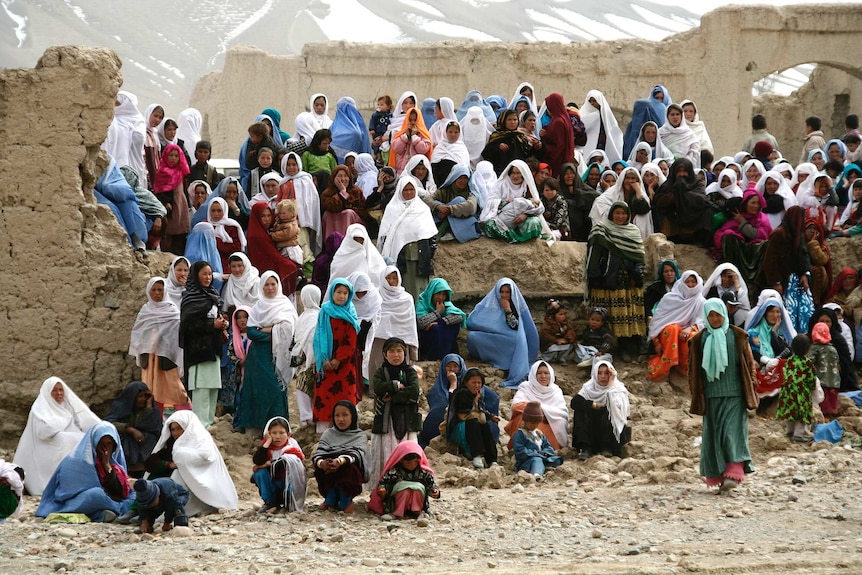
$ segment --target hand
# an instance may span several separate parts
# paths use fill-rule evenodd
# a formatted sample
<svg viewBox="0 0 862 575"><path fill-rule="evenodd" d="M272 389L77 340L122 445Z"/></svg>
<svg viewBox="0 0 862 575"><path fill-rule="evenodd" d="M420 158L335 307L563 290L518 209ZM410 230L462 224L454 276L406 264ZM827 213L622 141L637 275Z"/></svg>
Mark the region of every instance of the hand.
<svg viewBox="0 0 862 575"><path fill-rule="evenodd" d="M513 223L513 227L517 227L521 225L527 218L527 214L520 214L514 218Z"/></svg>
<svg viewBox="0 0 862 575"><path fill-rule="evenodd" d="M126 433L132 437L137 443L142 443L145 438L144 434L135 428L127 425L126 429Z"/></svg>
<svg viewBox="0 0 862 575"><path fill-rule="evenodd" d="M507 313L511 311L511 302L507 299L501 299L500 304L502 309Z"/></svg>
<svg viewBox="0 0 862 575"><path fill-rule="evenodd" d="M435 499L439 499L441 494L439 489L435 489L428 495L431 497Z"/></svg>
<svg viewBox="0 0 862 575"><path fill-rule="evenodd" d="M509 151L509 147L507 144L503 143L502 142L499 146L499 150L503 152L507 152Z"/></svg>
<svg viewBox="0 0 862 575"><path fill-rule="evenodd" d="M779 359L777 358L773 358L768 361L765 366L767 370L771 370L775 368L779 363Z"/></svg>
<svg viewBox="0 0 862 575"><path fill-rule="evenodd" d="M539 136L543 138L546 134L546 128L545 130L544 128L539 131Z"/></svg>
<svg viewBox="0 0 862 575"><path fill-rule="evenodd" d="M737 221L737 222L741 224L745 222L746 221L744 217L741 213L737 212L733 215L733 219Z"/></svg>
<svg viewBox="0 0 862 575"><path fill-rule="evenodd" d="M446 307L444 302L440 302L435 307L435 311L442 316L445 311Z"/></svg>
<svg viewBox="0 0 862 575"><path fill-rule="evenodd" d="M683 341L687 341L690 338L691 334L691 328L689 327L690 328L686 328L681 332L680 337Z"/></svg>
<svg viewBox="0 0 862 575"><path fill-rule="evenodd" d="M658 338L654 338L653 343L656 354L661 355L662 353L663 348L661 343Z"/></svg>
<svg viewBox="0 0 862 575"><path fill-rule="evenodd" d="M449 383L449 391L452 392L457 388L457 375L454 373L450 373L447 375L447 379Z"/></svg>
<svg viewBox="0 0 862 575"><path fill-rule="evenodd" d="M272 440L271 436L269 432L266 432L263 437L263 447L267 447L268 448L271 444Z"/></svg>
<svg viewBox="0 0 862 575"><path fill-rule="evenodd" d="M500 417L495 415L491 415L490 418L491 421L495 422L495 423L500 421Z"/></svg>
<svg viewBox="0 0 862 575"><path fill-rule="evenodd" d="M168 462L166 465L167 468L172 470L176 470L177 469L177 465L173 462Z"/></svg>
<svg viewBox="0 0 862 575"><path fill-rule="evenodd" d="M386 496L387 492L386 488L381 486L377 490L377 494L382 498L384 498Z"/></svg>
<svg viewBox="0 0 862 575"><path fill-rule="evenodd" d="M808 276L803 274L800 278L800 284L803 288L806 292L809 288L809 283Z"/></svg>
<svg viewBox="0 0 862 575"><path fill-rule="evenodd" d="M445 217L448 217L451 213L451 207L446 205L441 205L436 208L439 214L438 218L441 219Z"/></svg>

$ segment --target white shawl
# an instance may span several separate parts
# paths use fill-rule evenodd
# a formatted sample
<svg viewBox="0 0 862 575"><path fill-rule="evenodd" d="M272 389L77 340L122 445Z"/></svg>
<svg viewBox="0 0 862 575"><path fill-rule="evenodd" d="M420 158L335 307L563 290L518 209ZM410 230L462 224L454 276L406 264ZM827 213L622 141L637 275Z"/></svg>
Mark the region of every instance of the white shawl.
<svg viewBox="0 0 862 575"><path fill-rule="evenodd" d="M663 143L672 153L675 158L686 158L692 162L694 169L700 169L700 147L699 138L687 124L681 109L677 104L671 104L666 111L666 116L664 124L659 129L659 135ZM667 113L672 110L677 110L682 115L678 126L672 126L667 118Z"/></svg>
<svg viewBox="0 0 862 575"><path fill-rule="evenodd" d="M408 175L413 177L413 171L419 164L423 164L428 172L425 185L420 182L420 187L416 190L419 197L423 197L428 194L432 194L436 192L437 186L433 178L432 166L429 158L422 154L416 154L410 157L401 174L403 176Z"/></svg>
<svg viewBox="0 0 862 575"><path fill-rule="evenodd" d="M599 133L603 124L606 136L605 150L609 163L623 158L623 133L620 128L611 108L604 95L599 90L591 90L587 95L585 101L580 110L581 118L585 126L587 134L587 143L583 148L585 155L589 155L597 146ZM589 103L590 98L594 98L600 106L597 110L593 105Z"/></svg>
<svg viewBox="0 0 862 575"><path fill-rule="evenodd" d="M619 441L620 435L624 428L630 412L630 405L628 393L623 382L617 378L617 372L611 362L606 359L597 358L596 362L592 365L591 379L583 385L578 394L588 400L607 407L610 419L617 441ZM603 364L610 369L610 380L607 386L600 385L597 378L598 370Z"/></svg>
<svg viewBox="0 0 862 575"><path fill-rule="evenodd" d="M743 196L742 190L737 183L737 175L734 169L728 168L724 168L720 173L717 179L706 187L705 192L708 195L713 193L717 193L727 200L735 197L740 198ZM725 177L730 179L730 184L722 187L721 183Z"/></svg>
<svg viewBox="0 0 862 575"><path fill-rule="evenodd" d="M9 486L18 498L18 504L12 516L14 518L18 517L23 506L23 498L24 484L19 474L15 471L16 465L9 463L0 458L0 479L6 480Z"/></svg>
<svg viewBox="0 0 862 575"><path fill-rule="evenodd" d="M560 448L568 447L569 443L568 423L569 419L568 407L563 396L562 390L555 382L555 372L551 365L544 361L538 361L532 365L527 380L519 385L512 401L512 406L521 403L536 401L540 403L544 414L552 430ZM548 386L541 385L536 378L537 369L542 365L546 366L550 372L551 380Z"/></svg>
<svg viewBox="0 0 862 575"><path fill-rule="evenodd" d="M630 171L638 176L643 199L651 203L640 175L636 168L630 167L622 171L614 184L600 195L593 203L589 216L593 223L607 219L612 205L617 202L625 202L625 196L623 188L626 173ZM632 221L639 229L643 240L647 239L653 232L653 225L651 213L635 215ZM645 164L644 169L651 166L655 164ZM661 183L663 175L658 179Z"/></svg>
<svg viewBox="0 0 862 575"><path fill-rule="evenodd" d="M685 328L696 325L701 329L704 325L703 307L706 301L703 295L703 280L694 270L685 270L676 282L670 292L664 295L660 300L654 311L653 317L650 323L648 337L652 339L658 336L665 327L672 324L677 324ZM697 281L696 287L689 287L684 280L690 276L694 276Z"/></svg>
<svg viewBox="0 0 862 575"><path fill-rule="evenodd" d="M315 120L316 126L315 131L322 129L327 129L332 125L332 120L328 115L329 108L328 99L323 93L315 93L310 97L309 104L309 112ZM325 108L323 114L317 114L314 110L314 100L319 97L323 97L325 102ZM310 139L305 143L310 144Z"/></svg>
<svg viewBox="0 0 862 575"><path fill-rule="evenodd" d="M374 338L385 340L391 337L397 337L403 339L406 344L419 348L414 297L402 287L401 273L395 265L389 265L381 274L381 284L380 293L382 300L380 318L375 327ZM392 273L396 273L398 280L396 286L390 286L385 277Z"/></svg>
<svg viewBox="0 0 862 575"><path fill-rule="evenodd" d="M532 205L537 207L542 206L539 194L531 171L523 160L513 160L506 167L499 176L494 184L490 189L483 209L479 219L483 222L496 218L503 209L501 202L511 203L519 199L526 199L525 195L528 191ZM548 238L546 241L549 246L553 245L554 241L550 228L540 211L538 215L541 221L543 238ZM523 178L523 183L517 186L512 183L509 173L512 168L516 168L521 174Z"/></svg>
<svg viewBox="0 0 862 575"><path fill-rule="evenodd" d="M535 94L535 90L532 84L528 82L521 82L518 86L509 102L509 108L514 110L516 102L523 94L521 94L521 90L527 86L530 90L532 95L528 98L529 102L529 109L539 117L539 111L536 103Z"/></svg>
<svg viewBox="0 0 862 575"><path fill-rule="evenodd" d="M202 119L201 113L196 108L188 108L180 112L177 121L178 125L177 132L177 139L183 140L184 147L190 158L194 159L196 146L199 141L201 141Z"/></svg>
<svg viewBox="0 0 862 575"><path fill-rule="evenodd" d="M477 166L482 160L482 152L487 144L490 134L494 131L485 118L482 109L477 106L473 106L468 109L466 114L461 123L462 129L461 138L467 148L470 160L470 169L475 170Z"/></svg>
<svg viewBox="0 0 862 575"><path fill-rule="evenodd" d="M302 112L295 117L295 133L290 139L290 141L295 142L303 141L308 146L311 142L314 135L318 128L318 122L316 116L310 112Z"/></svg>
<svg viewBox="0 0 862 575"><path fill-rule="evenodd" d="M276 209L278 194L268 197L264 190L264 184L269 181L274 180L279 183L282 180L277 172L269 172L261 177L259 181L259 191L251 199L250 204L253 206L258 203L266 203L275 213Z"/></svg>
<svg viewBox="0 0 862 575"><path fill-rule="evenodd" d="M137 108L137 98L134 94L120 89L115 100L121 103L114 107L114 116L109 126L107 136L101 147L116 161L118 166L131 166L145 182L148 174L144 160L144 146L147 132L148 118L146 120Z"/></svg>
<svg viewBox="0 0 862 575"><path fill-rule="evenodd" d="M298 154L290 152L282 159L282 171L286 175L279 180L279 187L292 180L297 206L297 211L300 227L308 228L315 231L315 246L311 246L315 254L321 252L323 239L320 208L320 196L314 184L312 176L303 170L302 162ZM298 173L292 176L287 174L286 170L287 159L292 156L296 160L299 169Z"/></svg>
<svg viewBox="0 0 862 575"><path fill-rule="evenodd" d="M690 100L684 100L680 103L680 107L683 107L688 104L692 105L695 110L695 119L692 121L687 123L689 127L694 133L698 139L700 144L700 149L709 151L710 153L714 153L714 148L707 130L705 123L700 119L696 104Z"/></svg>
<svg viewBox="0 0 862 575"><path fill-rule="evenodd" d="M814 174L806 179L800 186L796 195L796 201L799 206L805 209L806 217L812 217L821 221L825 230L831 230L837 218L837 206L830 206L826 203L831 195L821 196L816 195L814 187L816 182L822 178L826 178L830 190L833 186L832 178L824 174ZM775 173L780 177L780 174Z"/></svg>
<svg viewBox="0 0 862 575"><path fill-rule="evenodd" d="M747 316L750 306L749 294L747 286L736 266L731 263L725 263L718 265L703 284L702 294L705 299L712 286L716 286L719 299L727 290L721 286L721 275L724 271L729 270L733 271L736 275L737 280L735 285L732 289L737 292L737 299L740 304L739 308L734 316L735 324L740 326Z"/></svg>
<svg viewBox="0 0 862 575"><path fill-rule="evenodd" d="M629 163L633 162L636 154L636 150L641 144L645 144L649 147L650 161L656 161L659 159L673 159L673 154L663 142L659 131L659 127L654 121L646 121L641 127L639 134L638 140L632 152L629 156ZM649 125L655 126L656 132L656 136L655 147L644 139L644 130Z"/></svg>
<svg viewBox="0 0 862 575"><path fill-rule="evenodd" d="M238 222L228 217L228 208L226 200L220 197L214 197L209 205L209 211L207 219L213 227L215 233L215 237L228 244L232 244L233 240L226 230L225 227L232 227L236 229L239 241L238 251L244 251L247 243L244 231ZM221 205L223 212L222 218L218 220L214 220L211 214L212 206L216 204Z"/></svg>
<svg viewBox="0 0 862 575"><path fill-rule="evenodd" d="M41 494L55 470L64 457L72 452L88 430L100 420L78 396L58 377L50 377L43 382L38 395L31 408L26 426L20 438L13 460L14 464L23 468L26 474L24 484L31 495L37 496ZM65 394L63 404L58 404L50 394L57 383L62 384Z"/></svg>
<svg viewBox="0 0 862 575"><path fill-rule="evenodd" d="M410 243L435 237L437 233L437 228L429 207L420 197L425 192L417 179L408 175L402 175L398 180L395 196L387 205L381 221L378 236L378 245L381 256L396 261L403 247ZM409 183L414 186L416 194L411 200L404 200L402 193L404 187Z"/></svg>
<svg viewBox="0 0 862 575"><path fill-rule="evenodd" d="M446 97L439 98L439 105L443 118L438 120L429 128L429 132L432 144L436 147L441 142L446 140L446 127L450 121L457 121L453 99Z"/></svg>
<svg viewBox="0 0 862 575"><path fill-rule="evenodd" d="M241 252L233 252L230 257L237 257L241 259L244 265L244 269L242 275L237 277L232 274L228 277L222 292L223 304L223 310L227 310L231 306L238 307L242 306L253 307L260 297L260 281L259 270L253 266L247 256ZM222 270L227 274L230 270Z"/></svg>
<svg viewBox="0 0 862 575"><path fill-rule="evenodd" d="M750 182L747 173L750 167L756 167L760 175L760 179L758 181L763 179L763 177L766 172L764 165L758 160L752 158L744 163L742 167L740 187L744 190L747 189Z"/></svg>
<svg viewBox="0 0 862 575"><path fill-rule="evenodd" d="M294 337L295 343L292 352L292 357L300 357L303 352L305 353L306 361L301 370L306 370L315 366L313 342L320 310L321 291L319 287L313 284L308 284L302 288L300 295L303 310L297 321Z"/></svg>
<svg viewBox="0 0 862 575"><path fill-rule="evenodd" d="M369 153L360 153L356 158L354 165L358 174L356 185L363 190L363 197L367 198L374 192L378 185L377 179L378 175L378 171L373 158Z"/></svg>
<svg viewBox="0 0 862 575"><path fill-rule="evenodd" d="M155 453L162 449L171 437L170 427L172 422L178 424L185 432L175 440L172 450L172 458L177 467L171 475L171 479L185 486L190 492L190 499L185 508L189 516L195 515L209 508L232 510L237 508L238 500L236 489L218 447L210 434L204 427L195 413L187 409L174 412L164 423L161 435L153 451Z"/></svg>
<svg viewBox="0 0 862 575"><path fill-rule="evenodd" d="M166 288L162 301L158 302L154 301L151 295L152 288L159 282L166 286L167 282L163 277L151 277L146 287L147 302L140 309L130 334L129 355L134 356L137 364L140 368L140 356L144 354L153 354L158 356L165 357L178 366L178 370L181 376L183 372L183 351L179 344L180 309L167 297ZM154 361L155 357L148 360Z"/></svg>
<svg viewBox="0 0 862 575"><path fill-rule="evenodd" d="M804 196L798 194L794 194L784 177L778 171L770 170L761 176L760 180L755 185L756 190L763 196L767 179L771 179L778 183L779 187L776 193L783 198L784 212L766 214L774 230L782 223L784 215L787 209L796 205L804 205L802 203Z"/></svg>
<svg viewBox="0 0 862 575"><path fill-rule="evenodd" d="M354 287L354 293L367 292L363 297L358 297L354 295L353 303L355 309L359 320L375 322L379 315L382 302L382 297L377 286L376 287L368 274L364 272L353 272L346 277L347 281ZM380 279L380 274L378 274L378 282Z"/></svg>
<svg viewBox="0 0 862 575"><path fill-rule="evenodd" d="M387 266L380 253L371 241L366 228L361 224L351 224L346 231L344 239L333 257L330 268L330 278L347 278L352 272L359 271L367 273L374 283L379 281L379 274ZM362 243L357 242L354 238L362 238ZM328 301L328 289L324 301Z"/></svg>
<svg viewBox="0 0 862 575"><path fill-rule="evenodd" d="M249 315L248 325L256 328L272 327L271 340L273 357L275 361L275 371L282 385L286 389L292 378L293 370L290 366L290 348L293 340L294 328L298 318L296 310L289 298L282 293L282 286L277 274L272 271L265 271L260 278L261 293L260 298L254 305ZM267 297L264 292L264 286L268 278L273 278L277 283L277 290L274 297Z"/></svg>
<svg viewBox="0 0 862 575"><path fill-rule="evenodd" d="M434 163L444 160L450 160L455 163L470 168L470 152L461 138L454 143L450 143L446 138L444 132L444 138L440 142L436 143L431 157L431 162ZM446 123L456 123L460 126L456 120L450 120Z"/></svg>
<svg viewBox="0 0 862 575"><path fill-rule="evenodd" d="M179 261L183 261L190 270L191 265L188 259L183 256L177 256L172 262L168 272L166 286L166 297L179 308L181 305L182 297L186 288L184 283L180 283L175 273L175 266Z"/></svg>

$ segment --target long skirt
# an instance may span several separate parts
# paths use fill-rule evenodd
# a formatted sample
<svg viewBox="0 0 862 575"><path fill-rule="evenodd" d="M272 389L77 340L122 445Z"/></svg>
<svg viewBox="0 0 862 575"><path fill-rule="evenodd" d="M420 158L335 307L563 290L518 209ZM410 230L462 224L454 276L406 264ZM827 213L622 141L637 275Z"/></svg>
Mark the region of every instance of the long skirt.
<svg viewBox="0 0 862 575"><path fill-rule="evenodd" d="M767 243L766 241L755 243L749 243L744 241L733 235L726 235L722 240L722 253L721 262L729 262L735 265L746 282L752 284L757 273L759 271L761 262Z"/></svg>
<svg viewBox="0 0 862 575"><path fill-rule="evenodd" d="M757 370L756 375L758 384L757 385L756 392L759 398L770 397L778 395L784 383L784 366L787 359L780 359L777 365L771 369Z"/></svg>
<svg viewBox="0 0 862 575"><path fill-rule="evenodd" d="M651 381L660 381L667 378L672 368L676 367L684 376L688 373L688 359L689 353L688 340L683 340L680 336L684 328L677 324L668 324L657 337L661 343L662 349L661 354L655 354L648 359L647 376ZM697 331L696 327L692 327L692 334Z"/></svg>
<svg viewBox="0 0 862 575"><path fill-rule="evenodd" d="M176 410L192 410L191 402L179 375L177 367L167 370L160 369L161 358L153 354L149 354L147 367L142 369L142 381L146 383L160 412L164 413L165 408Z"/></svg>
<svg viewBox="0 0 862 575"><path fill-rule="evenodd" d="M644 301L643 288L634 287L627 289L608 290L604 289L590 289L590 305L594 307L604 307L609 313L608 327L616 338L646 335L646 329L644 315Z"/></svg>
<svg viewBox="0 0 862 575"><path fill-rule="evenodd" d="M440 360L448 354L458 352L457 345L457 339L461 328L460 324L449 325L442 322L432 324L430 329L420 330L418 334L419 340L419 351L420 359L425 361L434 360Z"/></svg>
<svg viewBox="0 0 862 575"><path fill-rule="evenodd" d="M730 397L706 398L706 410L703 416L700 467L700 474L707 479L721 477L730 463L741 463L745 472L750 474L753 470L749 448L749 423L744 397Z"/></svg>

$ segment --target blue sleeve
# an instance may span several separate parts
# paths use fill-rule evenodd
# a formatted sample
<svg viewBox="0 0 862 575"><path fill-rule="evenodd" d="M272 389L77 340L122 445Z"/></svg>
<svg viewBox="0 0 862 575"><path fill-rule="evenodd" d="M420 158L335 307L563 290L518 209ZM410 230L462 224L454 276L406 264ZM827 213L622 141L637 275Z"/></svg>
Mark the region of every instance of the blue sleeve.
<svg viewBox="0 0 862 575"><path fill-rule="evenodd" d="M519 429L515 434L513 438L513 445L516 461L519 462L525 461L529 458L534 456L541 455L537 452L535 444L528 440L525 434Z"/></svg>

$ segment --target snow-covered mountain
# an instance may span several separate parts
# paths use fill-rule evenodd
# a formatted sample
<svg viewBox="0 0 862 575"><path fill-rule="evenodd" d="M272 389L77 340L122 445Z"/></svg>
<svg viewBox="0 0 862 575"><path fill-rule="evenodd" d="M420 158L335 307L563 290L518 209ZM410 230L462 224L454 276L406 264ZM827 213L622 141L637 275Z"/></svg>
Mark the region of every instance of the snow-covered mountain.
<svg viewBox="0 0 862 575"><path fill-rule="evenodd" d="M114 49L123 60L124 88L137 94L142 105L157 101L176 111L185 107L196 79L208 71L221 68L225 50L236 44L254 45L275 54L299 53L306 42L333 40L384 43L445 40L458 38L515 42L544 41L567 42L634 37L656 40L698 25L701 14L721 4L715 0L684 3L678 0L385 0L0 0L0 67L32 67L48 46L60 44L100 45Z"/></svg>

